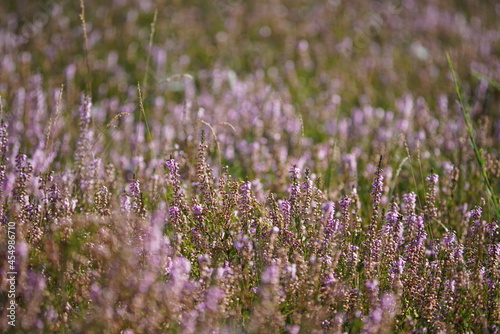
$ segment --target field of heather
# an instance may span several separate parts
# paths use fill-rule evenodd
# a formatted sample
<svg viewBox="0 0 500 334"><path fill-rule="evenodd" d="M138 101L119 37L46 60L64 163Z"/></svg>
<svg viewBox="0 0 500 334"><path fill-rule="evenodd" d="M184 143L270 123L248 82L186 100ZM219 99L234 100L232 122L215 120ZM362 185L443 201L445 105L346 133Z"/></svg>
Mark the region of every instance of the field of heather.
<svg viewBox="0 0 500 334"><path fill-rule="evenodd" d="M7 333L222 333L301 333L500 333L500 4L494 0L352 0L19 0L0 3L0 331Z"/></svg>

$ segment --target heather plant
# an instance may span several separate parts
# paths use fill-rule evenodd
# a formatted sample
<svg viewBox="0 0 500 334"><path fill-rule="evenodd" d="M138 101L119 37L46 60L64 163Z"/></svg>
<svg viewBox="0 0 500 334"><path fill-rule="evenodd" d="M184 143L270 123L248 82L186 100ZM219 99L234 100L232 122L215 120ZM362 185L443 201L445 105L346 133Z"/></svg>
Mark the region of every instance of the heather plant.
<svg viewBox="0 0 500 334"><path fill-rule="evenodd" d="M494 1L458 3L450 1L351 2L335 1L180 1L118 0L105 4L92 1L7 2L0 15L0 329L12 333L498 333L500 326L499 134L498 17L500 8Z"/></svg>

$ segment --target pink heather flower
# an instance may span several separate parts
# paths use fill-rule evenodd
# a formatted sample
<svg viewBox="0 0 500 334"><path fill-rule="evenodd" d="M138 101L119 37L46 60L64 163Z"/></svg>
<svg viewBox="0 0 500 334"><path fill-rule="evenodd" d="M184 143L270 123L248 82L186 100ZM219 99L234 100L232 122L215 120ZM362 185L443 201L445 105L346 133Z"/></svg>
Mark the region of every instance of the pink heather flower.
<svg viewBox="0 0 500 334"><path fill-rule="evenodd" d="M28 248L29 250L28 244L24 241L18 241L16 245L16 251L20 258L26 258L26 257L28 254Z"/></svg>
<svg viewBox="0 0 500 334"><path fill-rule="evenodd" d="M33 169L31 163L27 160L27 156L23 154L18 154L15 160L16 168L17 172L16 183L14 190L14 199L25 205L29 204L28 203L28 199L26 189L27 185L30 180Z"/></svg>
<svg viewBox="0 0 500 334"><path fill-rule="evenodd" d="M289 189L290 197L291 202L295 203L295 199L296 200L298 196L301 192L300 186L296 184L292 184Z"/></svg>
<svg viewBox="0 0 500 334"><path fill-rule="evenodd" d="M198 260L198 261L201 265L203 263L209 263L210 261L210 255L208 254L201 254L197 256Z"/></svg>
<svg viewBox="0 0 500 334"><path fill-rule="evenodd" d="M454 256L457 260L461 260L463 258L464 250L464 246L463 244L459 244L454 251Z"/></svg>

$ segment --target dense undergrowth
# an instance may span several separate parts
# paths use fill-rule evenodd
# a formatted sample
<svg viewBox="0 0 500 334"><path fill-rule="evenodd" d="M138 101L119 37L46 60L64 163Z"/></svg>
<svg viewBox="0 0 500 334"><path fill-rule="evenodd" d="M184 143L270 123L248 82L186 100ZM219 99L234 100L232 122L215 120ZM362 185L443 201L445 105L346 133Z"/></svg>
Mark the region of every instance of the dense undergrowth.
<svg viewBox="0 0 500 334"><path fill-rule="evenodd" d="M498 333L500 325L499 145L500 137L500 69L499 5L494 1L408 1L395 2L337 1L112 1L108 4L58 0L39 2L8 2L0 13L0 105L0 217L1 329L13 333L457 333ZM15 300L15 322L7 306ZM15 272L15 285L10 284L8 272Z"/></svg>

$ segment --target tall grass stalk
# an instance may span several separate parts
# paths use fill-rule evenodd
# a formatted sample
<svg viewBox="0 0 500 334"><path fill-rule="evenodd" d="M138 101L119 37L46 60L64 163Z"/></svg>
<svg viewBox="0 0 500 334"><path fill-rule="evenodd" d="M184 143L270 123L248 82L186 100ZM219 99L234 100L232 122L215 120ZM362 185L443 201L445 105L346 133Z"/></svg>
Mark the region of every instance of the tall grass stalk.
<svg viewBox="0 0 500 334"><path fill-rule="evenodd" d="M87 87L89 96L92 97L92 87L90 73L91 75L89 60L88 41L88 37L86 27L85 13L85 9L84 0L80 0L81 13L79 17L81 21L84 40L85 56L86 65L87 69Z"/></svg>
<svg viewBox="0 0 500 334"><path fill-rule="evenodd" d="M458 80L455 73L451 59L448 52L446 54L449 67L451 73L454 86L461 112L465 122L467 131L469 138L471 144L475 155L476 160L480 168L481 173L484 185L485 184L490 202L491 202L496 215L497 219L500 220L500 210L498 202L498 199L493 190L484 166L484 159L481 155L481 151L478 146L475 140L474 135L474 130L470 121L469 116L469 108L464 101L462 95L461 90L459 86Z"/></svg>
<svg viewBox="0 0 500 334"><path fill-rule="evenodd" d="M145 93L147 90L147 82L148 78L150 61L152 48L153 46L153 39L155 32L157 17L158 11L159 10L155 9L153 20L151 24L151 30L149 40L148 48L148 52L146 62L146 67L144 75L143 84Z"/></svg>

